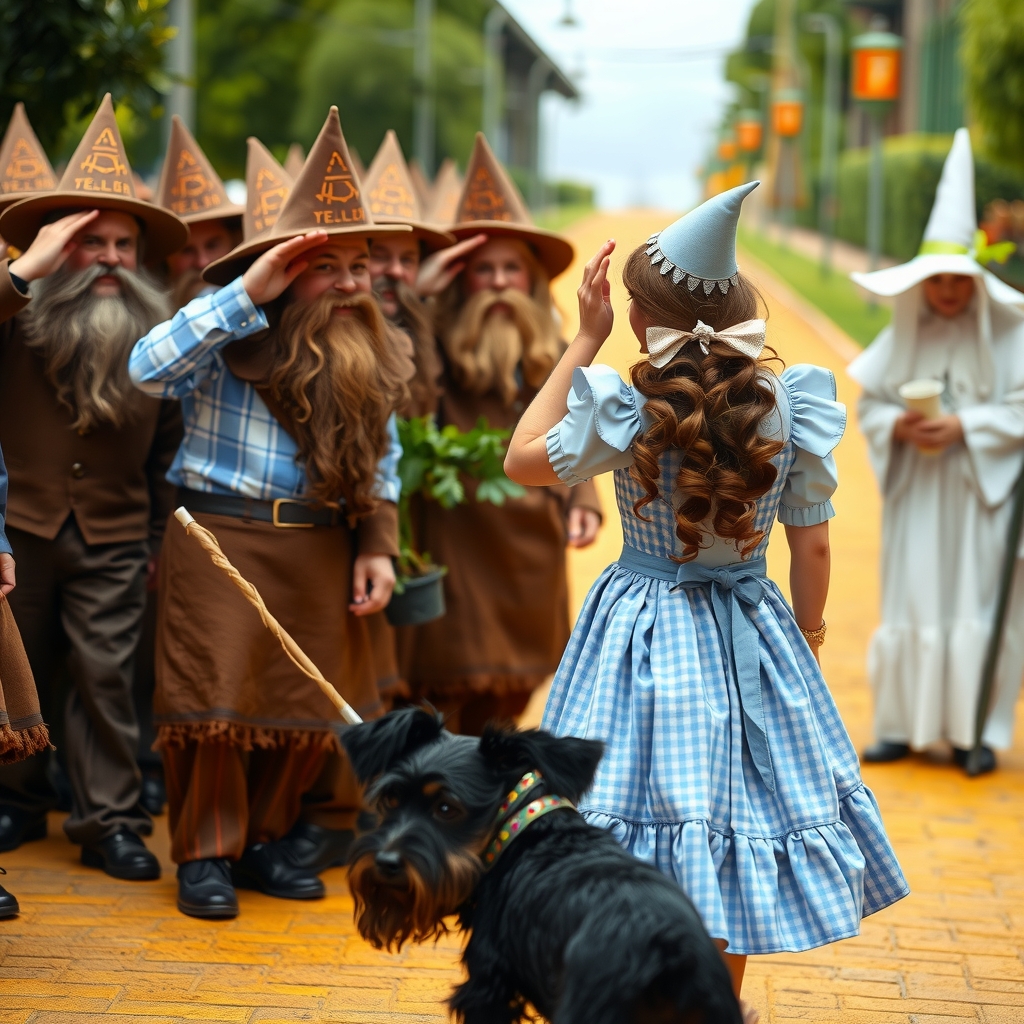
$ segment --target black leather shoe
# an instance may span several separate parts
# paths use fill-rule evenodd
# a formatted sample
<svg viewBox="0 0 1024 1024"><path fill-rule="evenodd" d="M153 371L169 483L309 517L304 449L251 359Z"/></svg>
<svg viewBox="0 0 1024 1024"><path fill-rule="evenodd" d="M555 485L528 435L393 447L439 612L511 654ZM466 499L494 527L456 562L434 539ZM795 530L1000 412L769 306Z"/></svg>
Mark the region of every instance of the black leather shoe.
<svg viewBox="0 0 1024 1024"><path fill-rule="evenodd" d="M977 760L973 765L970 760L971 750L953 747L953 761L960 767L964 769L969 776L974 777L994 771L997 766L996 756L993 750L985 745L981 745Z"/></svg>
<svg viewBox="0 0 1024 1024"><path fill-rule="evenodd" d="M227 919L237 917L239 910L236 895L232 885L230 864L225 858L209 858L184 863L177 868L179 890L177 905L179 910L186 915L207 919Z"/></svg>
<svg viewBox="0 0 1024 1024"><path fill-rule="evenodd" d="M152 816L156 817L163 814L166 801L166 792L163 780L158 776L146 774L143 778L139 801L143 808Z"/></svg>
<svg viewBox="0 0 1024 1024"><path fill-rule="evenodd" d="M24 843L45 838L47 834L47 822L45 814L40 817L10 806L0 806L0 852L15 850Z"/></svg>
<svg viewBox="0 0 1024 1024"><path fill-rule="evenodd" d="M16 916L20 913L20 908L17 899L0 885L0 919ZM6 872L0 867L0 874L6 874Z"/></svg>
<svg viewBox="0 0 1024 1024"><path fill-rule="evenodd" d="M111 876L122 880L154 880L160 877L160 865L155 855L146 848L141 838L131 831L124 829L92 846L82 846L81 861L84 865L101 869Z"/></svg>
<svg viewBox="0 0 1024 1024"><path fill-rule="evenodd" d="M241 859L233 864L231 870L233 882L237 888L253 889L278 898L295 899L311 899L322 898L326 891L322 881L308 869L298 867L290 860L288 848L281 842L252 845L245 850Z"/></svg>
<svg viewBox="0 0 1024 1024"><path fill-rule="evenodd" d="M903 759L909 755L910 749L908 744L885 741L876 742L864 750L861 760L867 763L888 763Z"/></svg>
<svg viewBox="0 0 1024 1024"><path fill-rule="evenodd" d="M355 837L354 831L328 829L317 825L299 822L279 844L287 851L288 857L295 867L317 874L329 868L344 865L347 859L348 852Z"/></svg>

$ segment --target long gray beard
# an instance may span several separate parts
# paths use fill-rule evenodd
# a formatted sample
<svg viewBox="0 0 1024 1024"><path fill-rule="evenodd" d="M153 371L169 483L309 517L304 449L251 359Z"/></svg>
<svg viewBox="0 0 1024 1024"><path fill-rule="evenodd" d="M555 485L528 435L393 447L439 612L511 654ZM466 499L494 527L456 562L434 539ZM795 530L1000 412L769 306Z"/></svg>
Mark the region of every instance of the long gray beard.
<svg viewBox="0 0 1024 1024"><path fill-rule="evenodd" d="M78 272L62 269L31 284L32 301L20 318L28 346L43 357L47 377L56 389L58 400L73 413L73 428L83 433L105 422L120 428L139 406L139 396L128 375L128 357L137 340L171 315L166 295L148 273L95 265ZM90 286L102 275L115 276L121 285L121 295L106 297L94 296Z"/></svg>

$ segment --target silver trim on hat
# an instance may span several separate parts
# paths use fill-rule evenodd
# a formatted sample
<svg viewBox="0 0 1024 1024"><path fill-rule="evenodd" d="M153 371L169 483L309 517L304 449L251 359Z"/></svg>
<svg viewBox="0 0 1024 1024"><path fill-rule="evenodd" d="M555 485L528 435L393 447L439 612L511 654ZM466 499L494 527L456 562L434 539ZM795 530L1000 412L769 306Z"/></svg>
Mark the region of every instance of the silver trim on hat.
<svg viewBox="0 0 1024 1024"><path fill-rule="evenodd" d="M678 267L669 260L661 250L658 241L660 236L660 232L650 236L645 254L649 256L652 267L660 263L659 272L663 276L671 272L673 283L678 285L685 279L687 289L691 292L695 291L698 285L702 285L705 295L709 296L717 285L722 294L727 294L729 287L738 284L738 272L727 279L706 279L692 275L683 269Z"/></svg>

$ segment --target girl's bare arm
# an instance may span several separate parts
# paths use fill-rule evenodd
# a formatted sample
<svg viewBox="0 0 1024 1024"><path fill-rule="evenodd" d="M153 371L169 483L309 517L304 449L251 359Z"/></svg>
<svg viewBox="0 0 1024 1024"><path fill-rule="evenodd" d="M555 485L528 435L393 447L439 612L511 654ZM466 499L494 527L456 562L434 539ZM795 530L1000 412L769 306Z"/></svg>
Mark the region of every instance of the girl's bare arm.
<svg viewBox="0 0 1024 1024"><path fill-rule="evenodd" d="M817 630L821 625L829 587L830 569L830 550L828 521L814 526L804 527L785 526L785 531L791 554L790 584L793 610L797 624L801 629L810 631Z"/></svg>
<svg viewBox="0 0 1024 1024"><path fill-rule="evenodd" d="M583 282L578 291L580 306L580 330L519 422L509 445L504 465L505 471L512 480L524 485L541 486L559 483L549 461L546 448L546 433L567 414L567 401L574 368L591 364L611 331L613 316L610 300L610 284L607 278L610 255L616 243L610 239L598 251L585 268Z"/></svg>

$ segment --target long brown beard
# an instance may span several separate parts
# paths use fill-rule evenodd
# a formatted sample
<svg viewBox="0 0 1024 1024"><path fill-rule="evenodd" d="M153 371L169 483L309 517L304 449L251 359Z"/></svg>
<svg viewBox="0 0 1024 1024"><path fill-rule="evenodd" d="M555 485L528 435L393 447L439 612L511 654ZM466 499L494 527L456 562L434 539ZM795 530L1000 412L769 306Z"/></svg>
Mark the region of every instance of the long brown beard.
<svg viewBox="0 0 1024 1024"><path fill-rule="evenodd" d="M378 463L391 445L386 425L391 413L409 397L406 385L407 366L372 295L360 294L344 298L327 294L308 304L290 303L285 307L273 337L279 354L267 384L273 396L291 415L293 432L310 484L310 495L322 502L333 503L343 499L349 516L361 516L373 511L379 502L374 493ZM355 315L344 317L333 314L336 307L352 307Z"/></svg>
<svg viewBox="0 0 1024 1024"><path fill-rule="evenodd" d="M406 416L423 416L435 411L441 371L441 364L434 335L432 317L424 303L415 292L404 282L389 277L385 279L388 288L392 289L399 307L397 316L393 318L392 323L406 332L412 341L415 374L409 382L410 399L408 406L399 411Z"/></svg>
<svg viewBox="0 0 1024 1024"><path fill-rule="evenodd" d="M500 292L485 290L471 295L458 310L450 324L441 326L441 340L457 383L472 394L483 395L496 390L507 407L512 405L521 389L516 370L521 367L523 382L534 388L539 388L555 366L561 354L561 345L553 315L531 296L517 290L507 289ZM494 310L500 304L507 308Z"/></svg>
<svg viewBox="0 0 1024 1024"><path fill-rule="evenodd" d="M166 297L149 273L94 265L82 271L60 270L31 284L33 300L20 318L28 346L44 358L46 376L56 390L58 400L73 413L73 428L83 433L105 422L118 428L128 422L139 408L141 395L133 386L128 373L128 358L136 342L171 314ZM99 276L112 275L121 283L121 295L105 297L92 294L91 286Z"/></svg>
<svg viewBox="0 0 1024 1024"><path fill-rule="evenodd" d="M208 287L207 283L203 280L201 271L194 268L188 268L171 284L171 302L174 310L179 310L202 293L204 289Z"/></svg>

